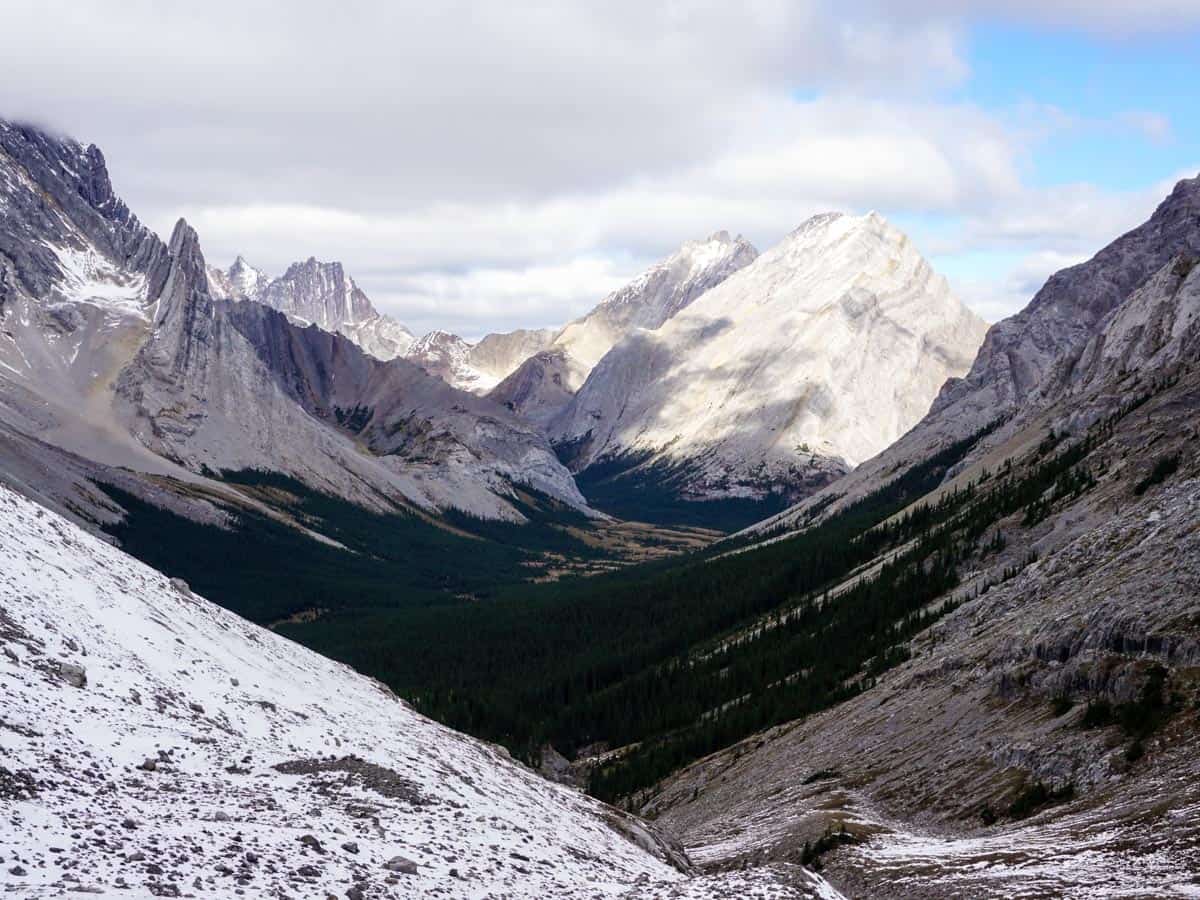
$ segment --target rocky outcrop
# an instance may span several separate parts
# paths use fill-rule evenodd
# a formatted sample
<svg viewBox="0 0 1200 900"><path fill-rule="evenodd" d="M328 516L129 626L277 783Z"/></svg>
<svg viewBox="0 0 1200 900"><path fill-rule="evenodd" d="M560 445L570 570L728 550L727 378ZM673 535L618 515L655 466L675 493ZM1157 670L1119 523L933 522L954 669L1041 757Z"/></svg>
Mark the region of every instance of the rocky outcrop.
<svg viewBox="0 0 1200 900"><path fill-rule="evenodd" d="M5 213L0 219L0 270L7 271L31 297L45 297L66 275L53 247L85 250L90 246L116 265L133 272L148 272L166 251L160 240L144 226L113 191L102 151L93 144L86 147L68 138L53 136L37 128L0 120L0 207Z"/></svg>
<svg viewBox="0 0 1200 900"><path fill-rule="evenodd" d="M336 331L344 324L361 322L378 314L367 297L347 275L340 262L322 263L311 257L305 261L292 264L282 276L268 283L255 299L284 313L291 318L314 324L327 331Z"/></svg>

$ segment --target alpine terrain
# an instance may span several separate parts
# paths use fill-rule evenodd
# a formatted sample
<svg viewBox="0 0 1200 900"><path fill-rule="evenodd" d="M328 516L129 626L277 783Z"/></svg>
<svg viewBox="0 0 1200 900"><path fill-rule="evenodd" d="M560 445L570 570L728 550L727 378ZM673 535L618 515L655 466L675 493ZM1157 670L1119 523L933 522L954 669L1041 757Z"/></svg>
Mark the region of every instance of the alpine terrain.
<svg viewBox="0 0 1200 900"><path fill-rule="evenodd" d="M501 740L539 762L548 774L644 815L681 841L690 858L711 873L802 864L847 897L1169 897L1195 894L1200 863L1197 729L1200 724L1200 569L1200 462L1197 458L1200 386L1200 189L1199 178L1182 181L1148 221L1081 264L1054 275L1024 311L992 328L967 379L950 381L929 414L895 444L791 511L682 561L625 571L442 617L399 617L392 623L424 647L414 659L380 659L382 641L299 624L288 631L379 673L429 713ZM429 645L433 634L471 633L468 643ZM960 424L947 411L955 403L976 413Z"/></svg>
<svg viewBox="0 0 1200 900"><path fill-rule="evenodd" d="M371 509L436 512L454 507L488 519L523 520L513 501L515 486L523 485L570 507L585 510L585 501L539 431L497 405L455 390L405 360L379 360L333 329L370 327L381 340L386 324L338 264L300 263L270 282L240 263L211 283L196 233L181 220L167 245L146 229L113 193L100 150L20 126L0 122L0 202L4 211L0 236L0 425L18 441L37 440L96 464L162 477L228 496L229 490L211 483L223 473L250 470L276 473ZM244 285L288 312L245 300ZM302 327L287 316L325 323ZM15 479L16 461L4 461Z"/></svg>
<svg viewBox="0 0 1200 900"><path fill-rule="evenodd" d="M438 329L419 338L378 310L339 263L307 259L273 278L239 257L227 271L210 266L186 220L161 241L116 196L99 148L0 120L0 888L16 896L418 897L835 898L1198 897L1200 885L1200 177L1180 181L1145 223L1049 279L1022 311L990 327L965 308L902 232L880 215L817 214L764 253L723 231L689 243L566 327L488 335L475 343Z"/></svg>
<svg viewBox="0 0 1200 900"><path fill-rule="evenodd" d="M652 826L535 774L497 747L457 734L419 715L384 686L234 616L64 520L0 485L0 685L5 701L0 719L0 883L15 896L182 896L415 897L546 896L561 897L774 896L779 879L772 871L697 878L684 854ZM794 871L803 895L819 896L820 878Z"/></svg>
<svg viewBox="0 0 1200 900"><path fill-rule="evenodd" d="M651 331L633 332L604 356L548 430L561 456L588 479L665 482L686 499L799 497L817 490L890 444L922 416L946 378L965 373L986 329L984 323L960 303L902 233L875 213L861 217L827 214L810 219L779 243Z"/></svg>
<svg viewBox="0 0 1200 900"><path fill-rule="evenodd" d="M500 385L495 388L490 396L544 427L566 406L597 363L618 341L640 329L656 329L707 291L753 261L758 254L754 247L741 237L733 238L722 230L704 239L685 242L677 251L655 264L603 300L587 314L557 330L544 349L515 366Z"/></svg>
<svg viewBox="0 0 1200 900"><path fill-rule="evenodd" d="M210 290L220 299L252 300L268 305L286 314L289 319L301 325L314 324L326 331L339 333L351 339L365 352L381 360L388 360L406 353L416 339L402 324L377 311L367 296L345 272L341 262L322 263L313 258L292 264L280 278L270 279L239 256L227 272L208 267Z"/></svg>

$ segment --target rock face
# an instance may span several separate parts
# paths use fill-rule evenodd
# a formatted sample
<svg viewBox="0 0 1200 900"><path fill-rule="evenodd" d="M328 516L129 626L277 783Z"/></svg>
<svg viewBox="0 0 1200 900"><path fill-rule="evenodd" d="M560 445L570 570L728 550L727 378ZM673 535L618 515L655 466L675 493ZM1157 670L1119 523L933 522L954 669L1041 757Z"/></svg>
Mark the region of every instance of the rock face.
<svg viewBox="0 0 1200 900"><path fill-rule="evenodd" d="M106 274L87 269L86 262L97 257L129 271L143 274L166 249L113 192L102 152L94 144L86 148L74 141L54 138L36 129L0 120L0 217L0 309L18 286L29 295L43 297L67 286L87 290L86 276Z"/></svg>
<svg viewBox="0 0 1200 900"><path fill-rule="evenodd" d="M346 274L342 265L338 262L322 263L311 257L306 261L292 264L282 276L267 284L256 299L305 324L314 324L326 331L336 331L344 324L358 323L377 314L368 298Z"/></svg>
<svg viewBox="0 0 1200 900"><path fill-rule="evenodd" d="M488 334L470 348L468 359L473 368L488 375L497 382L508 376L525 360L549 347L556 333L554 328L540 329L518 329L511 332Z"/></svg>
<svg viewBox="0 0 1200 900"><path fill-rule="evenodd" d="M678 852L657 830L566 787L551 784L498 750L425 719L377 683L196 597L179 594L165 577L0 485L0 635L25 662L19 666L0 656L6 766L0 772L0 836L13 889L42 893L60 891L168 896L176 885L196 885L207 895L346 895L348 885L365 897L394 893L387 878L401 877L400 894L448 896L652 897L685 879ZM87 687L82 691L52 673L61 659L64 671L87 660Z"/></svg>
<svg viewBox="0 0 1200 900"><path fill-rule="evenodd" d="M320 262L313 258L292 264L282 276L272 280L239 256L227 272L208 267L210 292L219 299L250 300L263 303L284 313L291 320L301 325L314 324L326 331L340 333L350 338L365 352L379 359L388 360L405 354L415 339L410 331L390 317L379 313L366 295L346 272L340 262Z"/></svg>
<svg viewBox="0 0 1200 900"><path fill-rule="evenodd" d="M920 418L946 378L965 372L986 327L955 298L903 234L874 213L860 218L831 214L814 217L755 261L704 294L656 330L634 332L603 357L569 405L549 426L550 436L575 471L623 459L684 474L679 491L695 499L812 491L887 446Z"/></svg>
<svg viewBox="0 0 1200 900"><path fill-rule="evenodd" d="M1058 360L1078 351L1094 336L1099 325L1131 292L1178 256L1194 257L1200 254L1200 177L1181 181L1144 224L1113 241L1090 260L1054 274L1023 311L991 327L967 376L947 382L926 416L901 439L835 485L755 529L759 531L786 530L820 515L831 515L936 451L1011 413L1035 392ZM1003 430L981 445L981 453L1003 438Z"/></svg>
<svg viewBox="0 0 1200 900"><path fill-rule="evenodd" d="M331 327L372 329L386 324L339 265L309 260L269 284L243 260L218 279L204 260L196 233L181 220L167 246L146 230L113 194L98 150L0 122L0 203L0 290L0 437L7 447L0 474L66 509L85 495L99 519L114 515L85 485L87 465L196 482L210 472L251 468L290 475L316 488L375 509L414 506L435 510L452 506L489 518L521 519L508 499L517 483L576 507L585 503L542 435L498 406L450 388L402 359L384 363L366 353L350 338L295 321L245 296L259 288L296 316L313 315ZM38 463L38 440L77 456L56 475ZM163 493L144 479L136 493Z"/></svg>
<svg viewBox="0 0 1200 900"><path fill-rule="evenodd" d="M429 506L452 505L491 517L511 517L501 496L506 481L521 482L577 507L585 503L543 439L532 427L519 423L496 406L457 391L405 360L377 361L344 337L312 326L301 328L281 313L263 304L213 300L206 291L203 262L195 232L181 221L172 237L169 268L153 334L117 383L117 396L133 434L153 451L194 471L256 469L283 472L325 490L373 507L383 498Z"/></svg>

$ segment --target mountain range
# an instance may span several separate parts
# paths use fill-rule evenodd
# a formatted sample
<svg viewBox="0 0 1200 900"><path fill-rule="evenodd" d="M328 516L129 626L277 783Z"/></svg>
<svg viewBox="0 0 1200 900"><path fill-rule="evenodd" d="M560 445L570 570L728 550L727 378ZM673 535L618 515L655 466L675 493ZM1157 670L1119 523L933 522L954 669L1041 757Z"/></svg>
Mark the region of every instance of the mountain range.
<svg viewBox="0 0 1200 900"><path fill-rule="evenodd" d="M623 465L652 480L674 479L682 493L699 499L776 494L795 499L825 485L890 444L918 420L947 378L965 373L987 326L956 299L902 233L875 213L860 218L829 213L811 218L782 241L679 311L656 330L634 332L604 356L560 416L551 421L548 433L575 471Z"/></svg>
<svg viewBox="0 0 1200 900"><path fill-rule="evenodd" d="M206 263L198 234L182 219L164 243L114 193L101 151L29 126L0 122L0 690L1 884L18 892L391 896L839 897L1192 896L1200 869L1200 604L1200 178L1181 180L1145 223L1050 279L1021 312L988 327L957 300L904 234L880 215L817 214L763 253L723 231L689 243L565 327L490 335L472 344L444 331L417 337L378 310L340 264L307 259L273 279L239 258L225 271Z"/></svg>
<svg viewBox="0 0 1200 900"><path fill-rule="evenodd" d="M228 471L273 471L371 509L432 510L454 507L479 516L520 521L522 516L508 499L523 484L573 508L586 509L584 500L540 433L496 405L456 390L406 360L377 360L339 332L288 318L309 316L362 337L407 334L379 315L338 264L300 263L273 281L236 264L213 292L197 234L181 220L167 245L142 226L113 193L100 150L6 123L1 126L5 254L0 304L6 319L0 342L5 426L88 460L193 484ZM236 283L256 288L288 312L220 292Z"/></svg>

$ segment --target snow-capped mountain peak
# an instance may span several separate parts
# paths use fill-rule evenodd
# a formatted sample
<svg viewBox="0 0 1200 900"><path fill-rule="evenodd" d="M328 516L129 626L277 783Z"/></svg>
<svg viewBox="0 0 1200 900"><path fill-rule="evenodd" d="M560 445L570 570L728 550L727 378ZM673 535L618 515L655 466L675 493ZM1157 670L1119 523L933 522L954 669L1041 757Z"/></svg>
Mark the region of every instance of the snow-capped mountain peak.
<svg viewBox="0 0 1200 900"><path fill-rule="evenodd" d="M261 270L249 264L242 255L238 255L234 262L226 272L230 282L240 295L249 299L256 299L269 281L267 275Z"/></svg>
<svg viewBox="0 0 1200 900"><path fill-rule="evenodd" d="M908 239L877 212L860 216L826 213L808 219L775 246L676 313L657 330L633 332L602 359L570 405L551 426L552 438L573 451L576 470L604 458L651 456L668 466L697 465L690 489L696 497L760 495L767 490L811 489L888 445L920 418L944 381L966 371L987 327L957 300Z"/></svg>

